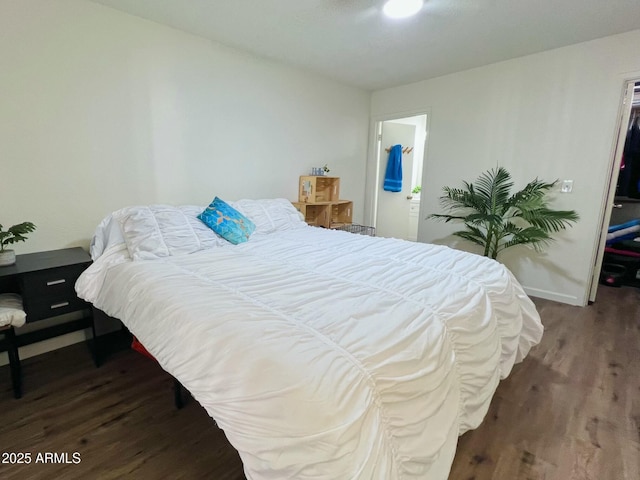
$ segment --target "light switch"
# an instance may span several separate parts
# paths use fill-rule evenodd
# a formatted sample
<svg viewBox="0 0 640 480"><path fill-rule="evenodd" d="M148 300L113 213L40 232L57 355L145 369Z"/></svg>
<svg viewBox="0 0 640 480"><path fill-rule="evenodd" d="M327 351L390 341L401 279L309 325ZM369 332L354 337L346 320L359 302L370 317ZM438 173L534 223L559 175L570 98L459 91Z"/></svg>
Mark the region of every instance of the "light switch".
<svg viewBox="0 0 640 480"><path fill-rule="evenodd" d="M573 184L573 180L564 180L561 185L561 192L564 193L570 193L572 192Z"/></svg>

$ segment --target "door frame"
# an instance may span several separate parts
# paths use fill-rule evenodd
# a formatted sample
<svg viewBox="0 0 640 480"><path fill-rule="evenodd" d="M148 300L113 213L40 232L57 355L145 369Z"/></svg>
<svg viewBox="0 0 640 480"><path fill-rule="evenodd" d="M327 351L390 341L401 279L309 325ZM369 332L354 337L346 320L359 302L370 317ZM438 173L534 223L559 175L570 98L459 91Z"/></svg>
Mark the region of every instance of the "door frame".
<svg viewBox="0 0 640 480"><path fill-rule="evenodd" d="M621 90L616 129L617 134L613 143L609 162L610 166L608 184L602 200L600 212L600 235L596 235L596 239L594 247L594 258L592 262L591 283L588 300L590 303L595 301L599 284L600 272L603 261L606 239L616 192L619 173L633 100L634 84L640 81L640 71L631 76L625 76Z"/></svg>
<svg viewBox="0 0 640 480"><path fill-rule="evenodd" d="M428 155L428 150L431 115L431 109L427 107L412 110L374 116L371 117L369 131L369 146L367 160L366 172L364 217L366 225L376 226L378 195L378 187L380 180L378 164L382 146L379 136L382 128L382 123L386 121L421 115L426 115L425 137L425 141L422 160L423 164L422 175L424 180ZM421 197L420 211L422 211L422 195ZM418 232L418 242L419 238L420 222L419 221ZM422 185L424 189L424 181Z"/></svg>

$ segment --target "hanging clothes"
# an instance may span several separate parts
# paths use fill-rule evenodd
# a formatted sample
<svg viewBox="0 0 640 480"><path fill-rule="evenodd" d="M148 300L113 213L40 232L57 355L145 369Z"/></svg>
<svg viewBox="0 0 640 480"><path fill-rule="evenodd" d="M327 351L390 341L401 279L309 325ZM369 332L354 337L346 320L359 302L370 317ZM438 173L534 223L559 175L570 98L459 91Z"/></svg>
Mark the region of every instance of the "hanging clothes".
<svg viewBox="0 0 640 480"><path fill-rule="evenodd" d="M393 146L390 150L386 170L383 187L385 191L396 192L402 192L402 146L398 144Z"/></svg>
<svg viewBox="0 0 640 480"><path fill-rule="evenodd" d="M640 198L640 116L637 116L631 128L628 132L624 148L625 166L625 171L628 167L628 172L627 195L632 198Z"/></svg>

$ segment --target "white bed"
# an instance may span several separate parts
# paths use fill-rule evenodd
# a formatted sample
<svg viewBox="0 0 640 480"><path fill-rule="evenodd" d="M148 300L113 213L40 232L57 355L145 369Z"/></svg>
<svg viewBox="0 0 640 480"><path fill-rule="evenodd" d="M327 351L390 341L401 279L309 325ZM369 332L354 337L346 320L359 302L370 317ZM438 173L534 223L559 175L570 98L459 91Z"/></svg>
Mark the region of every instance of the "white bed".
<svg viewBox="0 0 640 480"><path fill-rule="evenodd" d="M135 207L115 212L99 225L92 245L93 265L79 278L76 288L80 296L109 315L120 319L170 374L177 378L224 430L231 444L239 451L248 480L318 479L440 480L447 479L459 435L481 424L497 385L540 339L543 329L534 306L510 272L493 260L440 246L364 236L306 226L287 200L246 201L234 205L256 223L257 229L248 242L234 246L201 229L196 216L200 207Z"/></svg>

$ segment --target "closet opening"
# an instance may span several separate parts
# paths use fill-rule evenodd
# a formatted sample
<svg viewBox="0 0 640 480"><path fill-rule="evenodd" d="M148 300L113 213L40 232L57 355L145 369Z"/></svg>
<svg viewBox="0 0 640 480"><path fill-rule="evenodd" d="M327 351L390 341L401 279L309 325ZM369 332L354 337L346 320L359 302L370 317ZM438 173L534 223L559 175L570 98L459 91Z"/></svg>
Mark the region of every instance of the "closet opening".
<svg viewBox="0 0 640 480"><path fill-rule="evenodd" d="M627 81L620 109L618 136L615 148L608 195L603 214L602 228L592 281L589 301L594 302L600 285L619 286L626 285L640 287L640 241L634 240L640 237L640 77Z"/></svg>

